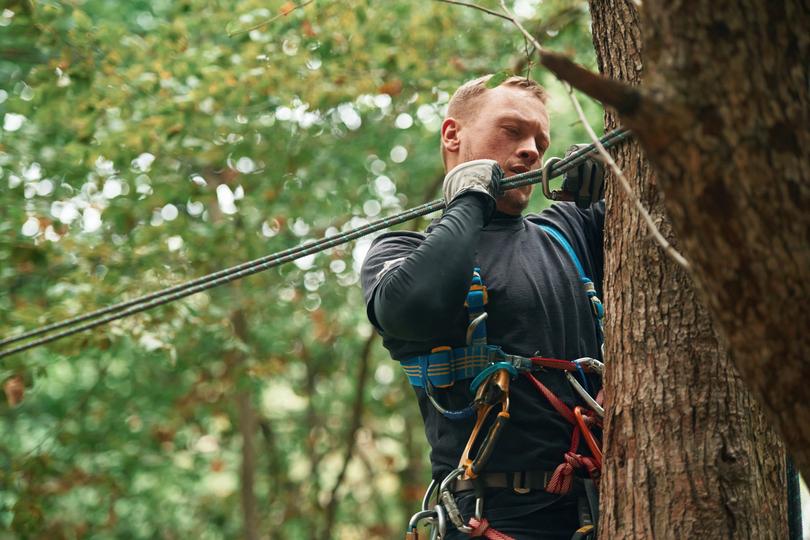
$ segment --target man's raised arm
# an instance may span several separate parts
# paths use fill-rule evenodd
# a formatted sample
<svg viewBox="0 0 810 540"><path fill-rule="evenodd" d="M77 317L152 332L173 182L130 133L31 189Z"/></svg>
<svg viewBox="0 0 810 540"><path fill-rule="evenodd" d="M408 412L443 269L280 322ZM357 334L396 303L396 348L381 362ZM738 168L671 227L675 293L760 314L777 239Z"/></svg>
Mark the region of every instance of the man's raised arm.
<svg viewBox="0 0 810 540"><path fill-rule="evenodd" d="M387 335L404 340L427 341L447 334L454 315L461 309L471 282L475 253L481 230L491 217L503 172L495 161L489 160L477 160L460 164L445 176L443 188L447 208L439 222L418 246L411 250L383 239L372 247L363 267L364 283L370 320Z"/></svg>

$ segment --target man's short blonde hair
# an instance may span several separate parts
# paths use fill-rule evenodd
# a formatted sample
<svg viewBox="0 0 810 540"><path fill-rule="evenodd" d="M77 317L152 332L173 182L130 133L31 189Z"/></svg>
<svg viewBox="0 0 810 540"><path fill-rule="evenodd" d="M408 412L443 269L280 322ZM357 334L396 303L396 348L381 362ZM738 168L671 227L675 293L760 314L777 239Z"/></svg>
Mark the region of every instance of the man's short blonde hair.
<svg viewBox="0 0 810 540"><path fill-rule="evenodd" d="M460 86L450 99L445 117L465 120L476 111L477 101L489 90L487 84L495 74L489 74L469 81ZM548 96L544 88L534 80L518 76L511 76L498 85L520 88L525 90L545 104ZM441 149L442 158L446 166L446 156L443 143Z"/></svg>
<svg viewBox="0 0 810 540"><path fill-rule="evenodd" d="M469 115L474 109L475 102L488 90L487 84L494 75L489 74L467 82L458 88L449 101L446 117L450 117L462 119ZM507 86L521 88L532 94L545 105L547 98L547 94L544 88L534 80L523 77L515 76L511 76L497 86Z"/></svg>

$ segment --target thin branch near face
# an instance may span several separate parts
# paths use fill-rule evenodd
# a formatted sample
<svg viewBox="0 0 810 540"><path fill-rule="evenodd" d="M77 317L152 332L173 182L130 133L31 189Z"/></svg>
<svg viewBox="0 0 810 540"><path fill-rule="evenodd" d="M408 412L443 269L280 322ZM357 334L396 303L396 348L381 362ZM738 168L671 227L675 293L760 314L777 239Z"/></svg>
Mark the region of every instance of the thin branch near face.
<svg viewBox="0 0 810 540"><path fill-rule="evenodd" d="M474 9L479 10L488 14L513 22L509 17L497 12L481 6L471 3L461 1L457 0L436 0L436 1L444 3L468 7Z"/></svg>
<svg viewBox="0 0 810 540"><path fill-rule="evenodd" d="M642 217L654 239L669 256L678 264L688 271L690 269L690 265L686 258L673 247L659 231L651 216L633 190L624 174L601 143L590 125L587 121L583 110L570 85L566 85L569 95L586 130L594 142L600 156L619 180L622 188Z"/></svg>
<svg viewBox="0 0 810 540"><path fill-rule="evenodd" d="M687 270L690 268L689 262L667 241L658 229L649 213L633 191L626 177L610 155L601 143L598 137L590 125L568 81L565 81L569 96L582 123L595 145L600 156L619 180L622 187L629 198L642 217L654 239L675 262ZM539 43L522 25L512 14L506 5L504 0L500 0L501 6L509 19L536 48L541 56L541 63L546 64L544 57L551 56L557 59L562 55L550 55L544 51ZM575 64L567 59L570 64Z"/></svg>
<svg viewBox="0 0 810 540"><path fill-rule="evenodd" d="M575 20L579 15L579 7L567 7L551 15L541 22L535 27L531 29L531 33L535 36L543 35L552 30L566 26ZM512 66L511 71L517 74L523 71L527 63L532 63L536 49L532 45L527 55L520 55L518 60ZM524 42L528 42L524 35Z"/></svg>
<svg viewBox="0 0 810 540"><path fill-rule="evenodd" d="M532 55L534 51L529 51L529 41L524 37L524 46L526 58L526 72L525 79L529 80L532 67Z"/></svg>
<svg viewBox="0 0 810 540"><path fill-rule="evenodd" d="M237 30L228 34L230 38L243 33L247 33L256 30L273 22L280 18L288 15L294 11L302 8L312 3L315 0L306 0L306 1L286 9L282 8L281 12L270 18L249 28Z"/></svg>

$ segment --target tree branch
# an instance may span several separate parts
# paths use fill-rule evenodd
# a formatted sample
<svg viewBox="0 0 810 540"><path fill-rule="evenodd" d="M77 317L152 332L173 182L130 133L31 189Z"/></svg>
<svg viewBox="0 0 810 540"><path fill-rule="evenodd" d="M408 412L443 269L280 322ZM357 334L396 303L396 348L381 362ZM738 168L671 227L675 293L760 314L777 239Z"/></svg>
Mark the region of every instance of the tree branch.
<svg viewBox="0 0 810 540"><path fill-rule="evenodd" d="M592 98L615 109L621 116L632 116L638 109L642 100L640 92L634 87L592 72L562 54L552 51L540 50L540 63L549 70L559 79L567 83Z"/></svg>
<svg viewBox="0 0 810 540"><path fill-rule="evenodd" d="M344 444L344 455L341 467L331 491L325 511L325 528L327 539L332 529L336 512L338 501L337 493L343 483L348 466L352 459L355 447L355 438L362 422L363 407L364 403L365 389L367 384L372 345L377 335L374 331L364 344L361 356L360 365L358 369L356 390L351 415L351 424L345 435Z"/></svg>
<svg viewBox="0 0 810 540"><path fill-rule="evenodd" d="M627 178L601 143L588 122L578 100L569 85L568 92L580 118L594 143L600 156L619 180L621 186L643 219L654 239L669 256L678 264L688 271L690 269L690 265L686 258L675 249L666 239L655 224L651 216L631 187Z"/></svg>
<svg viewBox="0 0 810 540"><path fill-rule="evenodd" d="M296 10L304 7L313 2L315 0L308 0L288 9L284 9L278 14L262 22L248 28L237 30L229 34L229 38L242 33L247 33L256 30L273 22L278 19L287 15Z"/></svg>
<svg viewBox="0 0 810 540"><path fill-rule="evenodd" d="M461 1L457 0L435 0L444 3L462 6L469 7L506 20L511 21L510 18L502 14L484 7L471 3Z"/></svg>
<svg viewBox="0 0 810 540"><path fill-rule="evenodd" d="M545 34L548 31L559 27L563 27L575 21L581 12L579 7L573 6L560 10L544 20L539 22L538 26L532 28L532 34L536 36ZM533 44L531 50L526 54L519 55L518 59L513 63L511 69L513 73L518 74L524 71L530 62L531 57L536 51Z"/></svg>
<svg viewBox="0 0 810 540"><path fill-rule="evenodd" d="M635 193L621 170L601 143L589 123L569 83L568 88L569 96L582 123L595 145L600 156L619 180L622 187L642 217L654 239L671 258L679 265L688 270L689 263L666 239L659 231L652 218ZM560 65L582 78L592 82L598 79L609 81L615 90L625 87L631 89L628 85L600 77L585 69L559 54L545 52L536 39L528 33L519 21L515 18L507 7L504 0L500 0L502 8L516 27L534 44L541 56L541 62L545 65L544 58L562 58L566 59ZM637 100L633 105L634 110L637 105ZM638 92L634 90L638 96Z"/></svg>

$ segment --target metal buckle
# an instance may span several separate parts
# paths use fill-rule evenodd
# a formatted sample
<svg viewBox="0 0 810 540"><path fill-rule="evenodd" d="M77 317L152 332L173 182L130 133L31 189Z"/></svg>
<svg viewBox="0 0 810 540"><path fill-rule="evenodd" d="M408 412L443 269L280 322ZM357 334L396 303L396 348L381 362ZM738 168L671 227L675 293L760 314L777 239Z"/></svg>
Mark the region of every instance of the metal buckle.
<svg viewBox="0 0 810 540"><path fill-rule="evenodd" d="M526 494L530 492L532 488L526 487L526 483L524 483L525 477L525 471L513 473L513 486L512 488L515 493L520 494Z"/></svg>

